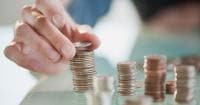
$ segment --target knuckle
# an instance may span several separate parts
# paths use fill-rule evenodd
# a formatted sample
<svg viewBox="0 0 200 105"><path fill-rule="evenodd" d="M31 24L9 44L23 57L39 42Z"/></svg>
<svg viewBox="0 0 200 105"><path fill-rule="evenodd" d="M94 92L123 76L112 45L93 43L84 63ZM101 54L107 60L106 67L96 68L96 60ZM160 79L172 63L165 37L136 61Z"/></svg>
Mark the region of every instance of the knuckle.
<svg viewBox="0 0 200 105"><path fill-rule="evenodd" d="M27 69L32 70L33 69L30 65L30 61L22 59L16 61L15 62L17 65Z"/></svg>
<svg viewBox="0 0 200 105"><path fill-rule="evenodd" d="M40 41L41 42L36 43L36 50L39 50L37 51L42 50L46 50L48 45L44 42Z"/></svg>
<svg viewBox="0 0 200 105"><path fill-rule="evenodd" d="M29 5L24 5L21 9L21 13L27 12L27 11L31 10L31 6Z"/></svg>
<svg viewBox="0 0 200 105"><path fill-rule="evenodd" d="M37 69L37 65L32 64L35 62L33 62L34 60L30 58L29 59L29 55L28 57L22 56L22 57L17 59L16 61L15 59L15 63L20 66L30 70L34 70Z"/></svg>
<svg viewBox="0 0 200 105"><path fill-rule="evenodd" d="M21 22L21 23L16 24L15 29L16 35L21 34L25 34L23 33L29 29L29 26L26 24Z"/></svg>
<svg viewBox="0 0 200 105"><path fill-rule="evenodd" d="M35 19L35 25L38 27L42 27L46 26L48 22L46 18L44 17L46 16L41 15L39 17L38 15Z"/></svg>
<svg viewBox="0 0 200 105"><path fill-rule="evenodd" d="M65 44L62 38L58 37L53 37L52 39L55 46L59 48Z"/></svg>

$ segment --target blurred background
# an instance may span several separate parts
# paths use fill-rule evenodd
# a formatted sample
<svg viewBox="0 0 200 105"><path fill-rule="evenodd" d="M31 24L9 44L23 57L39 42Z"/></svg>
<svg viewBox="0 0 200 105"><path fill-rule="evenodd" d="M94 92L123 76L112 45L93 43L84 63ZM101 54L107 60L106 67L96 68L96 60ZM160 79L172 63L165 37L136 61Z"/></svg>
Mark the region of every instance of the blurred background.
<svg viewBox="0 0 200 105"><path fill-rule="evenodd" d="M199 0L154 0L154 2L147 0L113 0L108 7L107 12L102 15L95 23L89 21L94 27L94 32L100 37L102 44L100 48L96 52L97 56L104 59L108 63L109 67L105 66L105 71L110 68L110 71L114 71L115 66L117 62L128 59L135 60L141 64L143 60L143 56L151 54L163 54L167 56L169 60L178 63L183 62L180 60L188 61L187 64L195 64L197 68L200 68L200 56L199 58L200 50L200 7ZM3 53L3 50L9 43L13 38L14 35L13 28L15 21L20 18L20 10L23 5L28 4L35 2L32 0L1 0L0 3L0 65L1 68L0 73L0 105L18 105L22 101L25 96L35 85L37 81L28 71L18 66L6 58ZM78 2L82 0L75 0L75 3L69 11L72 15L75 20L79 23L84 23L84 21L79 20L80 17L76 17L74 13L83 9L78 7L73 7L82 4ZM77 11L72 9L77 8Z"/></svg>
<svg viewBox="0 0 200 105"><path fill-rule="evenodd" d="M1 12L0 20L0 24L3 25L12 25L18 18L19 20L20 14L20 9L21 9L23 5L32 3L34 1L32 0L1 0L0 3L0 14Z"/></svg>

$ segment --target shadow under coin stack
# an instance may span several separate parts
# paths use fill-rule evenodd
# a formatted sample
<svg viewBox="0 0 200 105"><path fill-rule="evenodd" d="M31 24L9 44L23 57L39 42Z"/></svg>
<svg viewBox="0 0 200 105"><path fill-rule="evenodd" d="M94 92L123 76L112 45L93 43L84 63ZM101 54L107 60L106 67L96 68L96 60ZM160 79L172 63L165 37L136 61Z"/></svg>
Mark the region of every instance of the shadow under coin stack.
<svg viewBox="0 0 200 105"><path fill-rule="evenodd" d="M135 97L132 97L128 98L125 100L124 105L152 105L153 103L153 101L151 97L149 96L139 96Z"/></svg>
<svg viewBox="0 0 200 105"><path fill-rule="evenodd" d="M93 77L96 73L95 66L94 52L90 50L87 49L87 47L91 45L91 43L83 42L76 42L78 43L74 43L74 45L76 48L76 53L73 59L71 60L70 61L70 68L72 72L73 76L73 79L74 91L79 92L83 92L94 89L93 88L92 85L93 81Z"/></svg>
<svg viewBox="0 0 200 105"><path fill-rule="evenodd" d="M183 65L181 66L176 66L175 69L176 81L177 89L175 93L175 101L179 103L190 103L192 102L194 98L195 84L196 80L195 82L195 77L196 73L195 68L194 66L189 66Z"/></svg>
<svg viewBox="0 0 200 105"><path fill-rule="evenodd" d="M163 102L165 98L165 86L166 70L166 65L167 67L166 63L167 59L166 56L162 55L148 55L150 56L145 56L144 59L144 64L143 66L145 74L145 95L152 96L152 97L154 100L154 102Z"/></svg>
<svg viewBox="0 0 200 105"><path fill-rule="evenodd" d="M134 94L135 93L136 83L136 64L135 62L127 61L125 62L121 62L117 64L118 74L118 93L123 96L129 96Z"/></svg>

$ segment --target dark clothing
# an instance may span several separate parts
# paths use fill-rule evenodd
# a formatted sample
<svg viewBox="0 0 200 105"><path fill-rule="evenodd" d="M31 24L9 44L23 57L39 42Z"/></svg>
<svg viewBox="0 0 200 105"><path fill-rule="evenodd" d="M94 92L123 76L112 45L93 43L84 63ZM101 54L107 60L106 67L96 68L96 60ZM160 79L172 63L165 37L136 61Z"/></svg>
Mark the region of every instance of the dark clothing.
<svg viewBox="0 0 200 105"><path fill-rule="evenodd" d="M97 21L99 18L107 13L110 7L111 3L112 0L73 0L73 2L68 9L69 12L73 19L79 24L88 24L92 26L94 26Z"/></svg>

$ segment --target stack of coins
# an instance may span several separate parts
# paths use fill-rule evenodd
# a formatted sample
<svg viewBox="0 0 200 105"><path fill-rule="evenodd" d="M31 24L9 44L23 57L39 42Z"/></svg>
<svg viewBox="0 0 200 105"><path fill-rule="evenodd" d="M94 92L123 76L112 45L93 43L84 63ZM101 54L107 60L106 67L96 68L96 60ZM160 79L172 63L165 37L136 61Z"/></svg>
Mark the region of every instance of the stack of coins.
<svg viewBox="0 0 200 105"><path fill-rule="evenodd" d="M93 91L87 91L86 93L87 101L88 105L111 105L112 103L113 96L114 90L114 78L111 76L101 75L97 75L93 77L93 89L94 87Z"/></svg>
<svg viewBox="0 0 200 105"><path fill-rule="evenodd" d="M145 56L144 59L144 64L143 66L145 74L145 95L147 95L152 96L155 102L160 102L164 101L165 95L165 86L166 70L166 65L167 67L166 63L167 59L166 61L166 56L162 55L148 55L150 56Z"/></svg>
<svg viewBox="0 0 200 105"><path fill-rule="evenodd" d="M125 100L124 105L152 105L153 101L151 97L147 96L138 96L136 97L132 97L128 98Z"/></svg>
<svg viewBox="0 0 200 105"><path fill-rule="evenodd" d="M118 74L118 93L123 96L129 96L134 94L135 93L136 83L136 65L135 67L136 63L135 62L127 61L123 62L121 62L117 64Z"/></svg>
<svg viewBox="0 0 200 105"><path fill-rule="evenodd" d="M105 75L96 75L94 76L93 77L93 88L95 89L93 89L95 93L99 93L103 91L105 92L106 91L114 91L114 77Z"/></svg>
<svg viewBox="0 0 200 105"><path fill-rule="evenodd" d="M176 81L177 89L175 93L175 98L176 102L181 103L188 103L192 102L194 98L195 84L196 80L195 82L195 77L196 73L195 68L194 66L182 65L178 66L176 66L175 69Z"/></svg>
<svg viewBox="0 0 200 105"><path fill-rule="evenodd" d="M79 42L75 43L74 44L76 48L76 53L73 59L71 60L70 61L70 68L72 72L73 76L73 79L74 91L79 92L84 92L92 89L93 77L96 73L95 66L94 56L94 52L90 50L87 50L87 47L90 46L90 43L80 43L82 42L78 43Z"/></svg>
<svg viewBox="0 0 200 105"><path fill-rule="evenodd" d="M187 56L182 58L181 60L181 64L188 65L192 65L196 67L197 72L200 72L200 55L194 55L192 56Z"/></svg>
<svg viewBox="0 0 200 105"><path fill-rule="evenodd" d="M166 94L174 94L176 90L176 82L174 81L166 81L165 88L166 86Z"/></svg>

